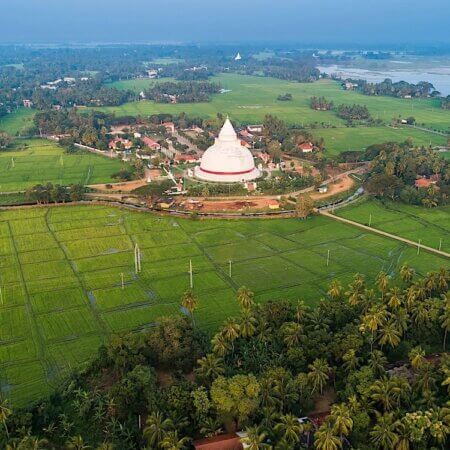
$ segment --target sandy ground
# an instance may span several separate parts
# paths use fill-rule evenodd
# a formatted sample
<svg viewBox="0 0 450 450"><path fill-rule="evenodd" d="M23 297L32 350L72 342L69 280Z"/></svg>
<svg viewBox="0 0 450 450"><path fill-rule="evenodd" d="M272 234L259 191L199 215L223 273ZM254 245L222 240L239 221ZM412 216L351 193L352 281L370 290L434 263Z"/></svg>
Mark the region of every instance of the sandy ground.
<svg viewBox="0 0 450 450"><path fill-rule="evenodd" d="M139 187L146 185L146 180L142 179L143 180L135 180L127 182L115 183L97 184L87 186L100 191L113 191L130 192Z"/></svg>
<svg viewBox="0 0 450 450"><path fill-rule="evenodd" d="M311 194L311 198L315 200L319 200L325 198L344 192L352 188L355 181L346 174L339 177L337 183L330 183L326 186L328 186L328 192L322 194L317 191Z"/></svg>
<svg viewBox="0 0 450 450"><path fill-rule="evenodd" d="M264 209L268 209L269 202L274 200L272 199L262 197L264 198L249 198L248 200L224 201L206 201L202 200L203 206L200 210L205 212L224 211L242 211L250 209L255 209L259 210Z"/></svg>

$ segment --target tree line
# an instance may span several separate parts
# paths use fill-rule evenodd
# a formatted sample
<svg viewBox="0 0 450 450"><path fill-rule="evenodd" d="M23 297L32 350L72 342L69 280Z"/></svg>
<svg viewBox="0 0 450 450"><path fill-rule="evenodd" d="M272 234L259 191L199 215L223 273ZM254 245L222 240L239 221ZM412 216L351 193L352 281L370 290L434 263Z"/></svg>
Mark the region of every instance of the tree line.
<svg viewBox="0 0 450 450"><path fill-rule="evenodd" d="M157 83L150 88L144 91L145 97L159 103L169 103L173 102L180 103L206 102L210 101L211 94L220 92L221 88L219 84L206 81L180 81L178 82L165 82Z"/></svg>

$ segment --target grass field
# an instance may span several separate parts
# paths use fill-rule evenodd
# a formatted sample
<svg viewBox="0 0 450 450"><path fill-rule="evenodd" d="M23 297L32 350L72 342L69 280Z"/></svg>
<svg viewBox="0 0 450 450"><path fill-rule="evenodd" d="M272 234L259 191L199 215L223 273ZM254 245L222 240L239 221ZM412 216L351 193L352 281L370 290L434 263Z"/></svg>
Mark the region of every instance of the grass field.
<svg viewBox="0 0 450 450"><path fill-rule="evenodd" d="M26 108L20 108L12 114L0 117L0 130L14 136L23 132L27 129L32 125L32 120L35 114L35 110L30 109Z"/></svg>
<svg viewBox="0 0 450 450"><path fill-rule="evenodd" d="M90 184L113 181L110 175L120 170L124 163L94 154L83 152L71 155L66 153L59 145L51 141L38 139L17 140L15 149L0 152L0 192L8 192L22 190L39 183L51 182L55 184L67 185L74 183ZM24 150L18 149L25 144L29 146Z"/></svg>
<svg viewBox="0 0 450 450"><path fill-rule="evenodd" d="M418 257L415 250L402 244L323 217L314 217L304 221L293 219L251 220L214 220L194 221L97 206L68 206L0 211L0 391L18 406L50 391L70 368L78 367L94 355L98 346L112 333L142 329L155 322L161 315L180 314L180 297L189 285L188 266L192 259L194 290L199 299L196 321L202 328L213 329L228 316L237 314L236 289L245 284L256 293L256 300L262 302L272 299L304 300L313 306L325 293L330 280L338 277L344 284L350 281L355 272L362 272L370 283L381 268L394 276L401 264L408 262L421 274L446 265L449 261L423 252ZM133 246L138 243L142 253L142 272L136 275L134 271ZM432 210L434 216L448 232L448 211ZM331 255L329 267L326 262L328 249ZM232 273L229 277L229 260L232 260ZM123 290L121 284L121 273L124 280Z"/></svg>
<svg viewBox="0 0 450 450"><path fill-rule="evenodd" d="M420 240L422 244L434 248L439 248L440 243L442 249L450 254L450 207L444 207L436 209L427 209L416 206L390 202L382 203L375 200L364 199L355 204L346 208L337 211L337 215L356 221L365 225L369 225L370 219L373 227L417 242Z"/></svg>
<svg viewBox="0 0 450 450"><path fill-rule="evenodd" d="M403 141L410 136L417 145L444 145L447 138L431 133L408 128L394 129L385 126L358 128L344 128L344 122L331 111L313 111L309 105L311 96L324 96L336 104L366 104L373 116L381 119L388 124L392 118L400 116L404 118L414 116L419 124L450 132L450 112L441 109L438 100L430 99L399 99L388 97L372 97L349 91L343 91L337 82L324 80L313 83L298 83L262 77L254 77L232 74L223 74L212 79L231 91L223 94L215 94L210 103L182 104L156 104L150 101L135 102L112 108L101 108L105 111L113 112L117 115L135 115L148 116L152 114L165 112L175 114L183 112L193 116L210 117L219 112L230 115L233 120L245 123L253 122L261 122L266 114L273 114L292 124L320 124L313 132L315 136L324 138L328 154L334 155L346 150L361 150L371 144L384 142L388 140ZM141 79L116 82L111 85L119 89L128 89L139 92L157 81ZM287 92L293 94L293 101L289 102L276 101L278 95ZM324 125L331 125L339 128L319 128Z"/></svg>

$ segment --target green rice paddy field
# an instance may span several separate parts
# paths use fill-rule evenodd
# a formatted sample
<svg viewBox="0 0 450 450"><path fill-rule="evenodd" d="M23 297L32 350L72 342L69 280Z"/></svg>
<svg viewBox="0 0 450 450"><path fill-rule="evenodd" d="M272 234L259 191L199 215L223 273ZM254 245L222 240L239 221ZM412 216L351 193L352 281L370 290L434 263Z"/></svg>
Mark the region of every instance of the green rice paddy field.
<svg viewBox="0 0 450 450"><path fill-rule="evenodd" d="M336 214L343 217L366 225L370 225L375 228L418 242L420 240L422 244L433 248L437 248L441 245L442 250L450 253L450 206L430 210L421 207L404 204L388 202L384 203L374 200L365 199L353 205L337 211Z"/></svg>
<svg viewBox="0 0 450 450"><path fill-rule="evenodd" d="M22 190L39 183L51 182L55 184L66 185L76 183L90 184L113 181L111 175L125 166L120 160L112 160L108 158L86 152L82 152L75 154L67 154L62 147L51 141L40 139L32 139L30 140L17 140L13 149L0 152L0 192L8 192ZM26 144L25 150L20 148Z"/></svg>
<svg viewBox="0 0 450 450"><path fill-rule="evenodd" d="M324 138L328 154L334 155L346 150L360 150L372 144L388 141L403 141L408 138L412 138L416 145L445 145L446 137L424 131L408 128L393 129L385 126L350 128L345 127L342 119L338 118L333 111L314 111L309 106L311 96L324 96L336 104L366 104L373 116L381 119L388 124L393 117L415 117L417 122L426 126L448 132L450 131L450 112L440 108L439 99L400 99L389 97L376 97L366 96L355 92L342 90L337 82L329 80L323 80L313 83L298 83L264 77L256 77L232 74L222 74L212 79L230 92L214 95L210 103L180 104L158 104L150 101L132 102L118 107L100 108L105 111L112 112L119 116L132 115L146 116L158 113L176 113L185 112L191 116L212 117L218 113L229 114L233 120L244 123L261 122L266 114L275 115L292 124L308 124L316 122L322 125L331 125L339 128L317 128L312 131L315 136ZM116 82L110 85L120 89L128 89L139 92L158 81L141 79ZM287 92L293 94L293 101L289 102L277 101L277 96Z"/></svg>
<svg viewBox="0 0 450 450"><path fill-rule="evenodd" d="M25 131L32 125L32 121L36 111L31 109L25 108L19 108L16 112L0 117L0 130L6 132L11 135L21 134Z"/></svg>
<svg viewBox="0 0 450 450"><path fill-rule="evenodd" d="M362 272L371 283L381 268L394 276L402 263L411 264L420 274L448 265L448 260L423 252L418 257L414 248L323 217L314 217L304 221L295 219L249 220L190 220L97 206L67 206L59 207L0 210L0 390L15 405L22 405L48 392L58 384L70 368L79 367L94 355L100 343L113 333L144 329L164 315L181 314L180 297L189 285L188 266L192 259L194 290L199 299L196 321L202 328L212 330L227 317L239 313L234 293L245 284L256 293L256 301L263 302L273 299L303 300L313 306L325 293L330 280L338 277L344 284L350 281L355 272ZM432 210L424 220L439 221L448 251L449 210ZM137 243L142 251L142 271L135 275L133 249ZM233 262L231 278L229 272L229 260ZM327 267L327 250L332 257ZM391 214L378 208L379 214ZM123 273L124 287L120 286Z"/></svg>

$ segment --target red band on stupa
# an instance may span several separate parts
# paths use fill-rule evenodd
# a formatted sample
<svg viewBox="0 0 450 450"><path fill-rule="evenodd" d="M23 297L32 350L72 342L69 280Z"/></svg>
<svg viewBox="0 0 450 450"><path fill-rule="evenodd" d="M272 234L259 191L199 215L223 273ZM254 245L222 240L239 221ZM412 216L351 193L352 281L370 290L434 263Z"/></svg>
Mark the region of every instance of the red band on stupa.
<svg viewBox="0 0 450 450"><path fill-rule="evenodd" d="M217 175L241 175L249 173L253 171L255 169L253 168L249 169L249 170L234 172L225 172L211 171L200 167L200 170L206 173Z"/></svg>

